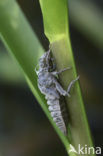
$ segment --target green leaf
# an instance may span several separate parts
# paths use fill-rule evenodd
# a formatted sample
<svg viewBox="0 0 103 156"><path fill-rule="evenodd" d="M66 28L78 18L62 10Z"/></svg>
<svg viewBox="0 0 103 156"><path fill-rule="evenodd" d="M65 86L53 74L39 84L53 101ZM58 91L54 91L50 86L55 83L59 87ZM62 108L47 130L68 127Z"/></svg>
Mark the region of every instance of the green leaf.
<svg viewBox="0 0 103 156"><path fill-rule="evenodd" d="M54 56L57 68L59 70L69 66L73 68L69 71L67 71L60 75L60 80L63 87L66 90L70 82L77 77L75 65L71 46L68 27L68 5L67 0L40 0L40 3L43 16L44 26L44 30L46 35L50 42L50 47ZM81 146L85 147L85 145L92 146L93 146L92 142L89 128L87 120L83 102L79 85L78 81L74 86L71 91L71 97L66 99L69 115L69 117L68 136L69 139L68 144L72 143L71 144L78 150L78 145L81 144ZM91 155L93 155L92 152Z"/></svg>
<svg viewBox="0 0 103 156"><path fill-rule="evenodd" d="M2 1L0 1L0 30L1 38L8 50L16 59L21 67L23 72L32 91L35 96L40 104L45 113L60 137L62 141L65 145L68 150L69 148L69 146L67 138L61 132L53 121L48 110L46 102L43 95L40 92L37 85L37 77L35 71L34 73L34 69L38 63L38 60L43 53L44 51L34 32L33 33L32 29L28 23L22 12L19 7L16 1L12 0L6 0L4 4L2 6ZM76 154L71 154L74 155Z"/></svg>
<svg viewBox="0 0 103 156"><path fill-rule="evenodd" d="M14 84L14 83L20 85L24 85L24 81L25 83L23 75L21 71L18 67L18 66L15 61L13 61L9 55L6 54L8 53L1 53L1 50L0 53L0 81L1 83Z"/></svg>
<svg viewBox="0 0 103 156"><path fill-rule="evenodd" d="M2 5L2 1L0 1L0 30L1 38L10 53L15 57L19 64L21 66L27 80L33 92L33 93L41 104L43 107L43 104L46 109L46 107L44 104L45 102L45 101L43 97L40 93L37 86L37 77L35 72L34 71L35 66L38 64L38 60L43 53L44 51L41 45L36 36L32 30L23 14L20 9L16 1L12 0L6 0L4 4L5 5ZM47 112L47 109L46 110Z"/></svg>
<svg viewBox="0 0 103 156"><path fill-rule="evenodd" d="M44 1L40 0L41 7L43 12L44 26L44 30L47 37L49 38L50 42L52 42L61 38L67 33L68 29L67 30L68 24L68 22L67 17L68 19L67 12L67 2L66 0L60 1L62 0L58 1L60 0L53 1L55 0L51 1L52 0L48 1L46 0Z"/></svg>

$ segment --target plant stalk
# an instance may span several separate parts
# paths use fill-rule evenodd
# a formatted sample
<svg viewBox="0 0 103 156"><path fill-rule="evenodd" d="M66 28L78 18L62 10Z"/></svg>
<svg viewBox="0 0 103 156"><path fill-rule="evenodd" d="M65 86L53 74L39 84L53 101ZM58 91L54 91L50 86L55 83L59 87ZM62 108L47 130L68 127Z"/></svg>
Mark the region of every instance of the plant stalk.
<svg viewBox="0 0 103 156"><path fill-rule="evenodd" d="M40 0L40 3L43 16L44 26L45 35L46 35L50 42L50 47L54 56L57 68L58 71L63 68L72 67L72 69L68 71L62 73L59 78L62 85L65 90L67 90L67 88L70 82L77 77L76 69L70 41L70 39L68 27L68 5L67 0L61 1L63 0ZM90 131L86 115L80 89L79 82L76 82L74 86L72 88L70 93L71 97L70 98L66 97L66 99L69 115L68 135L68 137L70 140L70 142L75 148L78 152L78 146L79 144L84 147L85 147L86 144L88 147L93 147ZM91 155L89 154L85 154L86 156ZM82 152L80 155L83 156ZM92 152L91 156L93 155Z"/></svg>

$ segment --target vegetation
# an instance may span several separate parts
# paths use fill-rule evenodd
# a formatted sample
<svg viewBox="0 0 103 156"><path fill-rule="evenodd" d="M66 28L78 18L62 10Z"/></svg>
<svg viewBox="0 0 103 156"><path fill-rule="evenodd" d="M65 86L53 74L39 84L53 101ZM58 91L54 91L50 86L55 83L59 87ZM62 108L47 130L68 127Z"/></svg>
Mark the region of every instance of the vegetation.
<svg viewBox="0 0 103 156"><path fill-rule="evenodd" d="M68 128L68 137L65 137L52 120L52 119L48 110L46 102L43 95L42 96L37 86L37 77L34 71L35 66L38 64L38 60L44 51L40 43L23 14L16 1L14 0L4 0L0 2L0 30L1 38L6 46L8 50L16 59L21 67L27 81L34 95L37 99L48 118L58 134L66 149L69 155L70 143L77 149L78 145L85 146L85 144L89 146L93 146L92 142L89 128L85 112L79 84L78 81L71 90L71 97L66 99L69 115L70 113L70 120ZM61 1L63 0L40 0L40 5L42 10L45 34L49 40L53 55L56 61L57 69L62 69L69 66L73 68L72 69L60 75L60 79L62 86L66 89L71 80L75 79L77 76L71 45L70 40L70 36L68 28L68 4L67 0ZM77 154L73 153L70 153L71 156Z"/></svg>

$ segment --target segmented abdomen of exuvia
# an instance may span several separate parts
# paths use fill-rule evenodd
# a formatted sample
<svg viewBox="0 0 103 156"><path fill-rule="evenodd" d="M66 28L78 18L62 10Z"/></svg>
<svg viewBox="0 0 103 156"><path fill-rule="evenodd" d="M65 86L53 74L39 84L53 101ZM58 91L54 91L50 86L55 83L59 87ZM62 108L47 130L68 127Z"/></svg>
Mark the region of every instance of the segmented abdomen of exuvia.
<svg viewBox="0 0 103 156"><path fill-rule="evenodd" d="M65 121L63 117L63 112L65 108L63 108L64 106L62 102L61 104L61 99L60 95L56 89L55 84L53 84L52 79L53 81L54 77L50 77L52 76L47 72L43 73L45 72L40 72L38 76L38 86L42 94L44 94L47 101L48 107L49 110L54 121L59 128L63 133L65 136L67 133L66 128Z"/></svg>

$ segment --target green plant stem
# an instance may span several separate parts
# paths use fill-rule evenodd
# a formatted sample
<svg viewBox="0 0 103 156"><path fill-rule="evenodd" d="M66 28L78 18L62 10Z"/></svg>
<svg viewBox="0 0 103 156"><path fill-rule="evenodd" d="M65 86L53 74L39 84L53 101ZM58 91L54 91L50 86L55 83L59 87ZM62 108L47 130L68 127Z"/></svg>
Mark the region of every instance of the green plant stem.
<svg viewBox="0 0 103 156"><path fill-rule="evenodd" d="M81 95L81 93L80 88L78 83L76 83L72 89L70 94L71 96L70 98L66 98L68 109L70 120L69 118L68 136L69 137L71 137L71 144L74 145L75 148L78 149L78 144L79 144L84 147L86 146L84 145L93 146L92 142L89 128L85 112L83 102ZM62 83L63 88L67 89L67 87L71 80L75 79L77 76L75 71L73 59L72 54L68 42L67 42L68 40L63 39L51 44L52 51L56 61L57 69L59 70L64 68L65 67L71 67L73 68L69 71L60 75L61 85ZM68 54L68 50L69 48L69 52ZM64 56L64 52L65 50L65 54Z"/></svg>
<svg viewBox="0 0 103 156"><path fill-rule="evenodd" d="M61 83L65 90L66 89L67 89L69 82L77 77L76 70L74 62L73 55L70 42L70 38L68 34L68 5L66 0L62 1L63 0L40 0L40 3L42 11L44 23L44 29L45 33L51 44L51 49L56 62L57 68L59 70L69 66L73 68L71 70L61 74L60 77ZM75 148L78 149L78 144L79 144L84 147L85 145L92 146L94 146L93 145L88 124L84 107L80 89L78 81L74 86L74 87L71 91L71 96L70 98L66 98L68 109L68 111L70 115L68 133L68 137L70 138L71 136L71 144L74 145ZM93 155L91 152L91 156ZM88 156L88 154L85 155Z"/></svg>

